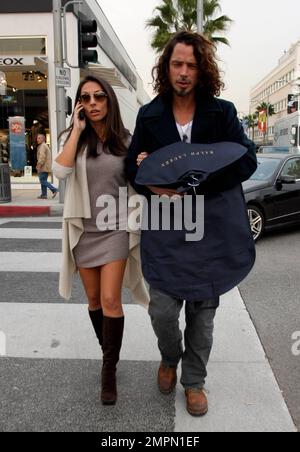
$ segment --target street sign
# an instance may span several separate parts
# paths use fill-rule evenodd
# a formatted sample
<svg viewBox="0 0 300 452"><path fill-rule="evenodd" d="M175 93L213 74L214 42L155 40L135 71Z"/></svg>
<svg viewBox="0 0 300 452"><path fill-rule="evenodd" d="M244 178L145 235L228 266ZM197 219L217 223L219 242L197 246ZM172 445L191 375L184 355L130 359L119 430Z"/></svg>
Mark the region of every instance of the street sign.
<svg viewBox="0 0 300 452"><path fill-rule="evenodd" d="M71 70L68 68L58 68L57 66L56 71L56 86L61 87L71 87Z"/></svg>

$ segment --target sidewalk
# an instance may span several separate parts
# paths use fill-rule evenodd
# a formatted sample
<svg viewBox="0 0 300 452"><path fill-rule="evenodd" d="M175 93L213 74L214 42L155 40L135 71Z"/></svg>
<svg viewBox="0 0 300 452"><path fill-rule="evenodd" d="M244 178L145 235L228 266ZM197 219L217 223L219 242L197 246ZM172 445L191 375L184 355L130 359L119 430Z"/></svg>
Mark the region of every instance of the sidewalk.
<svg viewBox="0 0 300 452"><path fill-rule="evenodd" d="M0 217L55 217L63 216L63 205L59 203L59 193L53 201L51 198L51 194L48 190L48 200L43 200L37 199L40 194L40 190L12 190L12 201L8 203L0 203Z"/></svg>

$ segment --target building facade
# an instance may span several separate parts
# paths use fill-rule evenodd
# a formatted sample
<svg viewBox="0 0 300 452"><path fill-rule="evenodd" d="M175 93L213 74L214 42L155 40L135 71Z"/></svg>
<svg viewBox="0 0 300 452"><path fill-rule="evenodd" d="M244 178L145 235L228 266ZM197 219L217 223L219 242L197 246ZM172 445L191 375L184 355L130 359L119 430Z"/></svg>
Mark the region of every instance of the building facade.
<svg viewBox="0 0 300 452"><path fill-rule="evenodd" d="M257 144L273 144L274 138L274 126L277 121L288 115L288 101L294 94L297 98L299 94L300 66L300 39L297 43L293 44L289 50L279 59L278 65L251 90L250 97L250 105L249 110L251 114L255 113L258 106L264 103L273 105L276 114L270 116L268 114L266 120L267 124L267 129L265 133L261 131L256 127L253 131L249 131L249 134Z"/></svg>
<svg viewBox="0 0 300 452"><path fill-rule="evenodd" d="M56 88L59 83L55 59L55 42L52 0L12 0L0 3L0 144L7 154L11 167L12 188L29 189L37 188L38 180L35 170L36 158L36 136L39 131L45 132L54 158L57 154L57 142L58 130L57 119ZM119 100L122 116L126 127L133 132L138 108L150 100L134 65L96 0L83 0L82 5L69 6L66 17L67 49L69 63L75 67L70 70L71 85L65 88L65 97L74 100L79 81L87 74L103 77L112 84ZM78 19L97 20L98 62L78 69ZM66 127L71 119L66 112ZM63 7L68 0L62 0Z"/></svg>

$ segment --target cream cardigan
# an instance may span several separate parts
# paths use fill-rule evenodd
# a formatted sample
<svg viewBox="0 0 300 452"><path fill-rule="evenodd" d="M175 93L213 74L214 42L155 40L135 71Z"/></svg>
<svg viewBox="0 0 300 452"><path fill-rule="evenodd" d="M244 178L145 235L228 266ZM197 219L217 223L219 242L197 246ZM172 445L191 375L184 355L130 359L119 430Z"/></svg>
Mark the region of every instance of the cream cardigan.
<svg viewBox="0 0 300 452"><path fill-rule="evenodd" d="M84 231L83 220L91 218L91 211L86 166L86 149L77 159L74 168L65 167L54 161L53 166L53 174L60 180L67 180L66 186L63 222L62 257L62 263L59 282L59 292L62 297L68 300L71 298L73 276L77 271L73 251L80 239ZM130 290L133 301L147 308L150 300L149 295L142 273L140 255L140 232L132 232L128 224L130 254L128 259L124 278L123 285ZM129 186L129 196L136 194L131 186ZM59 150L62 151L62 145Z"/></svg>

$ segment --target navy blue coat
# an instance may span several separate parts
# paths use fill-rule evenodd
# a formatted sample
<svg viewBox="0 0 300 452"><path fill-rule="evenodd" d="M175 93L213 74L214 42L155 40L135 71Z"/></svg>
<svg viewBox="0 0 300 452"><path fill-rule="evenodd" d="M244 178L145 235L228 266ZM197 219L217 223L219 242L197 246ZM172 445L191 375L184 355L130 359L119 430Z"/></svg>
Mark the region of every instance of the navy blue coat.
<svg viewBox="0 0 300 452"><path fill-rule="evenodd" d="M237 116L236 109L232 103L206 95L200 91L197 94L197 106L192 129L192 143L200 143L204 144L228 141L239 143L249 150L231 169L230 173L225 173L222 178L201 186L201 192L205 194L205 235L203 240L198 242L185 242L186 231L142 231L141 254L144 277L152 287L167 293L171 296L193 302L207 300L212 300L213 307L218 305L219 296L236 286L250 271L255 261L255 248L248 219L241 183L249 178L256 171L257 165L255 144L247 138ZM148 188L137 184L135 180L138 169L136 161L138 155L142 152L152 153L163 147L180 141L180 139L172 109L172 103L164 100L159 95L150 103L141 108L138 115L136 127L126 162L126 171L130 182L137 192L149 198L152 194Z"/></svg>

